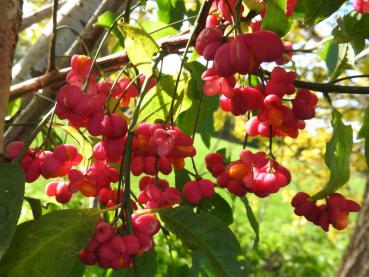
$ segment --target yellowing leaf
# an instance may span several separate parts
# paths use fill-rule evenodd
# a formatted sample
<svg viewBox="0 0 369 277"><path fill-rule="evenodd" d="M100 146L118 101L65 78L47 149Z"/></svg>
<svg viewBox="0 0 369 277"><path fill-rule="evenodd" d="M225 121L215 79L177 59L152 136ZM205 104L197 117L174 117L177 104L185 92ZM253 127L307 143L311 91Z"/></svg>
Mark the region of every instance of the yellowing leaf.
<svg viewBox="0 0 369 277"><path fill-rule="evenodd" d="M130 60L139 70L143 74L147 76L152 76L152 66L151 64L153 56L159 51L159 47L151 36L142 29L130 25L123 22L119 22L119 28L122 32L124 36L125 40L125 47L128 56Z"/></svg>

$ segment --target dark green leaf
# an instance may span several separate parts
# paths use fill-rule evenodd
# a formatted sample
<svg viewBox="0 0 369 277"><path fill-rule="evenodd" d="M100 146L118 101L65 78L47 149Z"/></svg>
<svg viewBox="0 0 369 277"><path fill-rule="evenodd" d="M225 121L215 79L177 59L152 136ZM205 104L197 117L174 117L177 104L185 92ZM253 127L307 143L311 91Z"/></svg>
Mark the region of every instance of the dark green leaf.
<svg viewBox="0 0 369 277"><path fill-rule="evenodd" d="M262 29L272 31L276 33L281 37L288 33L289 29L290 31L291 26L286 15L286 0L265 0L265 1L267 5L267 11L262 22Z"/></svg>
<svg viewBox="0 0 369 277"><path fill-rule="evenodd" d="M194 250L196 251L192 251L192 266L190 270L189 276L192 277L202 276L205 277L215 276L215 275L214 271L209 263L208 259L206 257L202 252L198 251Z"/></svg>
<svg viewBox="0 0 369 277"><path fill-rule="evenodd" d="M118 271L113 271L110 277L133 277L138 276L143 277L153 277L155 276L156 268L156 253L153 251L152 251L144 253L142 256L136 257L136 258L135 262L139 271L137 275L135 273L133 268L117 270Z"/></svg>
<svg viewBox="0 0 369 277"><path fill-rule="evenodd" d="M12 163L0 163L0 220L1 224L0 233L0 258L2 257L8 247L13 235L16 228L19 217L21 212L23 199L24 195L25 185L25 178L24 173L22 169L19 165Z"/></svg>
<svg viewBox="0 0 369 277"><path fill-rule="evenodd" d="M34 219L36 219L42 216L42 205L40 200L35 198L28 197L24 197L24 200L26 200L30 206L31 208Z"/></svg>
<svg viewBox="0 0 369 277"><path fill-rule="evenodd" d="M109 29L114 22L117 17L117 16L114 12L108 11L106 11L106 12L99 16L96 23L96 26L100 26L106 28L104 29ZM119 30L117 26L114 26L111 32L118 40L121 46L124 47L124 38Z"/></svg>
<svg viewBox="0 0 369 277"><path fill-rule="evenodd" d="M342 116L337 110L333 110L332 115L332 120L333 134L331 139L326 145L326 151L324 159L326 164L330 171L330 176L329 180L323 189L315 195L314 194L313 199L320 199L324 198L331 193L336 191L348 181L350 176L350 168L349 163L350 155L352 151L353 141L353 131L351 125L345 125L342 121Z"/></svg>
<svg viewBox="0 0 369 277"><path fill-rule="evenodd" d="M191 178L187 171L183 169L175 169L175 185L177 189L182 190L185 184L189 181L191 181Z"/></svg>
<svg viewBox="0 0 369 277"><path fill-rule="evenodd" d="M186 9L185 8L184 1L182 0L157 0L158 10L158 16L159 20L165 23L172 23L176 21L182 20L184 18ZM182 25L183 24L179 24L174 26L178 31Z"/></svg>
<svg viewBox="0 0 369 277"><path fill-rule="evenodd" d="M139 70L143 74L147 76L152 76L152 66L151 64L153 56L159 51L159 47L151 36L142 29L125 23L123 22L119 22L119 28L122 32L124 36L125 40L125 47L128 56L130 60Z"/></svg>
<svg viewBox="0 0 369 277"><path fill-rule="evenodd" d="M224 157L226 157L226 152L227 152L226 148L223 148L219 149L215 152L220 154Z"/></svg>
<svg viewBox="0 0 369 277"><path fill-rule="evenodd" d="M253 248L256 249L258 245L260 239L259 234L259 224L247 198L245 197L241 199L245 207L247 215L247 217L252 228L255 234L254 245L253 243Z"/></svg>
<svg viewBox="0 0 369 277"><path fill-rule="evenodd" d="M365 111L365 113L362 126L358 134L358 139L365 139L364 143L365 147L365 157L368 168L369 166L369 106L368 106Z"/></svg>
<svg viewBox="0 0 369 277"><path fill-rule="evenodd" d="M192 249L196 249L202 252L207 258L214 269L218 276L245 276L245 273L242 272L240 263L236 260L241 251L239 243L236 238L227 225L211 215L205 213L198 215L194 213L191 207L176 207L178 208L162 209L158 211L162 220L167 228L178 236L186 246L188 246Z"/></svg>
<svg viewBox="0 0 369 277"><path fill-rule="evenodd" d="M81 262L77 262L79 263L75 263L69 274L66 276L71 277L80 277L84 276L85 271L86 269L86 265Z"/></svg>
<svg viewBox="0 0 369 277"><path fill-rule="evenodd" d="M79 251L87 244L95 228L98 218L99 210L95 209L72 209L53 212L45 215L36 220L30 221L20 224L17 228L10 246L4 257L0 263L0 276L16 277L21 276L37 277L42 276L58 277L67 276L73 270L76 263L80 263L78 255Z"/></svg>
<svg viewBox="0 0 369 277"><path fill-rule="evenodd" d="M204 212L209 213L215 217L216 217L221 221L228 225L232 224L233 222L233 212L230 206L227 201L218 194L214 194L213 198L207 199L202 199L201 203L198 206L198 210L197 210L200 214Z"/></svg>
<svg viewBox="0 0 369 277"><path fill-rule="evenodd" d="M189 275L189 270L190 270L188 266L186 265L182 265L170 264L167 269L166 276L167 277L188 277Z"/></svg>
<svg viewBox="0 0 369 277"><path fill-rule="evenodd" d="M313 0L315 1L309 0L299 0L297 11L303 11L305 14L305 22L312 25L317 23L327 18L341 7L343 3L347 1L348 0Z"/></svg>

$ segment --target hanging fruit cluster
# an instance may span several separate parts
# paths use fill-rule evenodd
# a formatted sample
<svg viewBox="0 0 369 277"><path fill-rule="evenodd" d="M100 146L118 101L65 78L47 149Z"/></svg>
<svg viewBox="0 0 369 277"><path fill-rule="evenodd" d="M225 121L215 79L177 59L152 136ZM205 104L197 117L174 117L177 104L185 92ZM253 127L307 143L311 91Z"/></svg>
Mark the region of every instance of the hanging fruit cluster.
<svg viewBox="0 0 369 277"><path fill-rule="evenodd" d="M170 120L161 118L154 122L142 122L133 129L127 124L127 118L122 115L133 99L144 97L159 81L150 76L140 75L133 79L125 77L113 82L99 79L91 59L77 54L71 58L71 69L66 78L67 84L57 92L55 112L57 117L82 132L86 131L95 142L92 157L84 157L89 160L87 166L80 166L83 158L76 147L68 144L57 145L52 152L42 148L29 148L22 142L16 141L9 144L6 149L6 156L9 161L18 159L25 173L27 182L34 182L41 176L47 179L60 178L47 184L46 194L62 204L68 203L76 193L96 199L102 207L121 210L110 225L101 218L89 243L80 253L81 261L88 265L98 264L102 268L126 268L131 266L133 257L154 248L153 237L160 229L160 223L153 212L157 209L168 208L187 202L196 206L205 199L213 197L216 185L239 197L251 193L263 198L275 193L291 183L291 175L288 169L281 165L273 154L273 137L296 137L306 126L305 121L314 118L318 97L308 89L295 89L296 74L278 66L274 67L270 73L262 69L261 64L276 62L279 66L289 62L292 56L292 45L284 42L273 32L260 29L260 21L247 22L252 33L241 33L235 25L245 8L236 0L218 0L213 3L212 14L208 16L206 25L197 38L194 49L211 65L202 75L204 96L220 95L220 109L235 116L247 116L246 137L260 136L269 140L269 150L254 153L245 149L239 153L239 160L229 161L219 153L209 153L205 158L206 167L217 182L202 178L198 173L193 159L196 154L194 139L185 133ZM348 213L361 210L358 204L337 193L332 193L325 198L326 204L318 205L316 199L301 191L291 200L296 213L328 231L330 225L339 230L344 229L348 223ZM157 175L168 175L175 169L184 171L186 159L192 159L194 170L194 179L185 183L182 191ZM131 191L122 190L123 169L136 176L142 176L138 184L132 184L140 190L136 200L130 199ZM245 75L260 77L258 85L243 82ZM287 1L287 17L292 14L297 1ZM268 8L264 3L258 8L262 19ZM356 9L365 10L365 4L357 0ZM117 101L113 110L110 104L112 100ZM138 205L145 210L138 210Z"/></svg>

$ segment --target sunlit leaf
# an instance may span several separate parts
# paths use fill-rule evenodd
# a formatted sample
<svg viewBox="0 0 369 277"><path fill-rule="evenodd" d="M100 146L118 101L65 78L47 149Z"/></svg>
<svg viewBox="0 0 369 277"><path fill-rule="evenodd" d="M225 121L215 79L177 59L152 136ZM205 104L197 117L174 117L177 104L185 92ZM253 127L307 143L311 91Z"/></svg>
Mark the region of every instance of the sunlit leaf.
<svg viewBox="0 0 369 277"><path fill-rule="evenodd" d="M276 33L281 37L288 33L288 30L289 32L291 26L286 15L286 0L266 0L265 2L267 5L267 11L262 22L262 29L272 31Z"/></svg>
<svg viewBox="0 0 369 277"><path fill-rule="evenodd" d="M326 144L326 152L324 158L326 164L330 171L330 177L327 183L322 190L312 197L314 199L321 199L334 192L344 185L348 181L350 177L350 170L349 161L352 150L353 144L353 131L351 125L345 125L342 120L342 116L337 110L333 110L332 115L332 122L333 132L331 140Z"/></svg>
<svg viewBox="0 0 369 277"><path fill-rule="evenodd" d="M147 76L152 76L152 64L151 66L153 56L159 51L159 47L151 36L142 29L125 23L123 22L119 22L119 27L123 34L125 39L125 48L127 52L128 56L130 60L139 70L143 74Z"/></svg>

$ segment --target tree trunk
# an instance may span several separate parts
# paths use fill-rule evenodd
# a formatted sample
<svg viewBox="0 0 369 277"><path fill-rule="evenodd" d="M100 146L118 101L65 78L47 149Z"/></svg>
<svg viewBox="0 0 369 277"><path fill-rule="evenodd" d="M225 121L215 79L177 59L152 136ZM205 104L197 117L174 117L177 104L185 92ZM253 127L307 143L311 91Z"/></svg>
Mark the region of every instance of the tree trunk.
<svg viewBox="0 0 369 277"><path fill-rule="evenodd" d="M369 175L366 181L366 188L363 200L362 209L358 217L356 225L348 246L343 257L341 265L337 273L337 277L369 277L369 220Z"/></svg>
<svg viewBox="0 0 369 277"><path fill-rule="evenodd" d="M21 10L22 2L21 0L1 0L0 3L0 74L0 143L0 158L4 151L4 143L3 139L5 118L6 114L11 83L11 75L13 59L18 36L18 32L21 22L22 14Z"/></svg>

